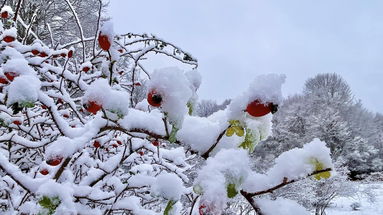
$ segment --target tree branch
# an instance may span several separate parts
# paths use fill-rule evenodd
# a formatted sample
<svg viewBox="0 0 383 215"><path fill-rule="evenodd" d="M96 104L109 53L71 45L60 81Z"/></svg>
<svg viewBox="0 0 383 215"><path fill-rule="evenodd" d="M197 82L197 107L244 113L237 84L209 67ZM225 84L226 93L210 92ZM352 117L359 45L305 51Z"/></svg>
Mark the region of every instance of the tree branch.
<svg viewBox="0 0 383 215"><path fill-rule="evenodd" d="M266 190L256 192L252 193L247 193L249 195L252 197L260 195L267 193L272 193L273 191L278 189L287 185L303 179L304 178L302 178L291 180L289 182L288 178L285 177L283 180L283 182L273 187ZM326 168L326 169L315 171L310 174L306 176L306 178L317 174L333 170L330 168ZM245 191L244 192L246 193Z"/></svg>
<svg viewBox="0 0 383 215"><path fill-rule="evenodd" d="M217 138L215 143L203 154L200 156L203 157L205 159L207 159L212 151L217 145L218 143L222 138L226 131L229 127L226 128L226 129L221 132Z"/></svg>

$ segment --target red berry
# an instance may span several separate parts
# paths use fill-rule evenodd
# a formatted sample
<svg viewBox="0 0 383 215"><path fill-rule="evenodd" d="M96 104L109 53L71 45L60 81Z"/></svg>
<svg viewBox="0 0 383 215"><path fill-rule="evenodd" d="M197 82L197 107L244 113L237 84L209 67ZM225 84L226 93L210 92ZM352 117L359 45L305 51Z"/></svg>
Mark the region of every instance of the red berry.
<svg viewBox="0 0 383 215"><path fill-rule="evenodd" d="M7 77L7 78L9 81L13 81L15 77L16 77L19 75L13 72L7 72L3 74Z"/></svg>
<svg viewBox="0 0 383 215"><path fill-rule="evenodd" d="M156 139L155 141L152 141L152 145L157 147L158 145L159 147L159 143Z"/></svg>
<svg viewBox="0 0 383 215"><path fill-rule="evenodd" d="M157 107L161 106L162 98L163 97L154 90L152 90L148 93L147 98L147 100L149 104L155 107Z"/></svg>
<svg viewBox="0 0 383 215"><path fill-rule="evenodd" d="M52 58L58 58L60 56L58 54L54 54L53 56L52 54Z"/></svg>
<svg viewBox="0 0 383 215"><path fill-rule="evenodd" d="M51 159L50 159L46 161L47 164L52 166L56 166L60 164L63 158L61 157L56 157Z"/></svg>
<svg viewBox="0 0 383 215"><path fill-rule="evenodd" d="M68 58L72 58L73 54L73 50L69 50L68 54Z"/></svg>
<svg viewBox="0 0 383 215"><path fill-rule="evenodd" d="M76 125L71 125L72 128L76 128Z"/></svg>
<svg viewBox="0 0 383 215"><path fill-rule="evenodd" d="M38 50L34 49L30 52L34 55L38 55L40 52Z"/></svg>
<svg viewBox="0 0 383 215"><path fill-rule="evenodd" d="M7 79L5 77L1 77L0 75L0 83L3 84L8 84L9 83Z"/></svg>
<svg viewBox="0 0 383 215"><path fill-rule="evenodd" d="M116 148L119 146L116 144L112 144L113 147Z"/></svg>
<svg viewBox="0 0 383 215"><path fill-rule="evenodd" d="M1 18L8 19L6 18L10 18L9 17L8 11L5 11L1 13Z"/></svg>
<svg viewBox="0 0 383 215"><path fill-rule="evenodd" d="M91 113L96 114L102 107L102 106L98 104L98 103L94 101L90 101L86 106L86 110Z"/></svg>
<svg viewBox="0 0 383 215"><path fill-rule="evenodd" d="M65 53L61 53L60 56L62 57L66 57L68 55Z"/></svg>
<svg viewBox="0 0 383 215"><path fill-rule="evenodd" d="M6 36L3 38L3 42L4 41L8 43L12 42L16 39L14 37L10 36Z"/></svg>
<svg viewBox="0 0 383 215"><path fill-rule="evenodd" d="M108 36L106 35L102 35L100 32L100 35L98 37L99 46L102 47L100 48L106 51L110 49L111 43L109 40Z"/></svg>
<svg viewBox="0 0 383 215"><path fill-rule="evenodd" d="M67 114L63 114L64 119L65 118L69 118L69 115Z"/></svg>
<svg viewBox="0 0 383 215"><path fill-rule="evenodd" d="M58 104L63 104L63 100L60 98L58 98L57 103Z"/></svg>
<svg viewBox="0 0 383 215"><path fill-rule="evenodd" d="M15 120L14 119L13 124L17 125L21 125L22 124L21 121L17 120Z"/></svg>
<svg viewBox="0 0 383 215"><path fill-rule="evenodd" d="M49 172L47 169L44 169L40 170L40 172L42 175L46 175L50 173Z"/></svg>
<svg viewBox="0 0 383 215"><path fill-rule="evenodd" d="M47 57L49 55L47 53L43 52L42 52L38 55L41 57Z"/></svg>
<svg viewBox="0 0 383 215"><path fill-rule="evenodd" d="M88 67L83 67L82 71L87 72L91 69Z"/></svg>
<svg viewBox="0 0 383 215"><path fill-rule="evenodd" d="M142 151L140 151L138 152L140 156L143 156L144 154L144 152Z"/></svg>
<svg viewBox="0 0 383 215"><path fill-rule="evenodd" d="M270 103L264 104L259 101L260 100L256 100L247 105L246 112L252 116L256 117L260 117L265 115L271 112L271 110Z"/></svg>
<svg viewBox="0 0 383 215"><path fill-rule="evenodd" d="M46 109L49 108L45 105L42 105L41 107L42 109Z"/></svg>
<svg viewBox="0 0 383 215"><path fill-rule="evenodd" d="M119 49L117 50L121 53L123 53L123 49Z"/></svg>
<svg viewBox="0 0 383 215"><path fill-rule="evenodd" d="M136 86L141 86L141 83L137 82L133 84Z"/></svg>
<svg viewBox="0 0 383 215"><path fill-rule="evenodd" d="M99 148L101 146L99 141L95 140L97 141L94 141L93 145L95 148Z"/></svg>
<svg viewBox="0 0 383 215"><path fill-rule="evenodd" d="M117 142L117 144L122 145L122 143L119 139Z"/></svg>

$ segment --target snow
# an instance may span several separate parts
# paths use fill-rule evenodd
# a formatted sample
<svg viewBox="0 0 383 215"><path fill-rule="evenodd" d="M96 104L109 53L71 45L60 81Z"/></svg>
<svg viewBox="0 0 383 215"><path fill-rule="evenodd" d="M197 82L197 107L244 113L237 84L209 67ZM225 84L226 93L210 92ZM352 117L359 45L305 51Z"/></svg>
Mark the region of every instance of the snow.
<svg viewBox="0 0 383 215"><path fill-rule="evenodd" d="M90 85L86 91L83 97L83 102L84 104L91 101L95 102L99 104L104 108L115 113L127 115L130 102L130 95L126 92L115 90L111 88L106 79L97 80Z"/></svg>
<svg viewBox="0 0 383 215"><path fill-rule="evenodd" d="M15 28L12 28L4 30L2 36L1 34L1 39L5 38L6 36L10 36L16 39L17 35L17 29Z"/></svg>
<svg viewBox="0 0 383 215"><path fill-rule="evenodd" d="M196 70L191 70L186 72L185 71L185 75L189 81L190 82L190 86L193 92L196 92L200 86L202 81L202 77L200 73Z"/></svg>
<svg viewBox="0 0 383 215"><path fill-rule="evenodd" d="M249 101L253 101L257 99L267 102L272 102L276 104L282 103L281 102L283 97L282 96L282 91L281 89L282 85L285 81L286 77L285 75L271 74L267 74L263 75L258 75L250 85L248 91L249 97Z"/></svg>
<svg viewBox="0 0 383 215"><path fill-rule="evenodd" d="M100 29L100 33L101 35L105 35L108 36L109 40L109 41L113 41L114 35L114 31L113 22L109 21L105 21L107 22L104 22Z"/></svg>
<svg viewBox="0 0 383 215"><path fill-rule="evenodd" d="M11 104L19 102L20 103L27 102L34 103L38 98L39 91L41 86L41 81L34 76L30 75L24 75L22 76L16 77L13 82L12 81L8 89L8 96L7 105L11 105Z"/></svg>
<svg viewBox="0 0 383 215"><path fill-rule="evenodd" d="M17 74L18 75L34 75L36 72L28 65L28 61L22 58L13 58L9 60L3 65L3 69L4 73L8 72L12 72ZM8 53L12 53L12 51L8 51ZM20 56L18 55L19 56L14 56L16 57Z"/></svg>
<svg viewBox="0 0 383 215"><path fill-rule="evenodd" d="M178 131L177 135L177 139L184 143L188 146L194 151L200 152L201 154L207 151L215 142L220 132L224 129L220 123L212 121L208 119L194 116L185 116L184 122L181 130Z"/></svg>
<svg viewBox="0 0 383 215"><path fill-rule="evenodd" d="M261 75L257 76L251 84L247 91L241 95L233 99L229 105L228 110L229 108L229 119L237 119L239 120L244 117L243 115L246 108L248 104L256 100L262 101L260 102L265 103L270 102L274 104L280 104L282 100L282 94L281 87L285 80L285 75L269 74L265 75Z"/></svg>
<svg viewBox="0 0 383 215"><path fill-rule="evenodd" d="M281 183L286 178L289 180L293 180L305 177L315 171L316 171L315 166L312 162L313 158L322 164L323 164L323 169L329 168L333 168L333 166L330 155L330 150L326 146L326 144L318 139L314 139L313 141L309 143L304 145L303 148L296 148L283 153L279 157L275 159L275 165L271 168L264 174L252 173L251 176L246 179L243 186L245 191L251 193L268 189Z"/></svg>
<svg viewBox="0 0 383 215"><path fill-rule="evenodd" d="M37 191L37 192L40 196L55 197L59 197L61 203L57 209L56 208L56 213L68 213L68 214L77 212L73 209L75 208L73 201L73 192L74 192L70 185L71 184L63 184L55 182L51 180L41 185Z"/></svg>
<svg viewBox="0 0 383 215"><path fill-rule="evenodd" d="M153 90L160 94L162 96L162 100L161 108L167 115L171 124L181 129L184 117L188 112L187 103L192 95L192 91L190 88L190 83L186 77L183 71L175 67L171 67L167 68L156 70L151 74L151 78L148 85L149 92Z"/></svg>
<svg viewBox="0 0 383 215"><path fill-rule="evenodd" d="M9 15L12 15L14 13L11 7L7 5L4 5L1 9L0 13L7 12L8 12Z"/></svg>
<svg viewBox="0 0 383 215"><path fill-rule="evenodd" d="M148 215L152 215L157 214L149 210L143 209L144 208L140 207L141 203L140 202L140 198L133 196L131 196L127 198L126 199L117 201L112 208L117 209L130 210L134 213L132 214Z"/></svg>
<svg viewBox="0 0 383 215"><path fill-rule="evenodd" d="M246 151L241 149L222 149L213 157L208 158L205 166L201 168L198 172L198 177L194 185L200 187L203 193L203 201L210 205L214 205L217 210L222 210L225 206L228 200L227 193L227 185L231 184L235 184L237 191L241 188L242 183L247 177L249 172L251 172L249 163L250 161L248 155Z"/></svg>
<svg viewBox="0 0 383 215"><path fill-rule="evenodd" d="M351 197L336 197L330 205L326 210L326 213L330 215L378 215L383 214L383 209L382 205L383 201L383 181L378 182L353 182L355 187L359 190ZM363 190L369 188L372 187L373 195L376 199L370 199L370 197L363 194ZM354 203L359 203L360 205L359 210L353 210L351 206Z"/></svg>
<svg viewBox="0 0 383 215"><path fill-rule="evenodd" d="M81 64L80 69L81 72L83 69L83 68L87 68L86 67L90 69L92 69L92 65L93 66L91 62L90 61L86 61L88 62L83 62L85 63Z"/></svg>
<svg viewBox="0 0 383 215"><path fill-rule="evenodd" d="M204 205L215 214L221 214L229 203L234 203L241 198L239 191L251 193L264 191L284 183L306 178L315 171L333 167L330 156L330 151L322 141L315 139L301 148L296 148L283 153L263 172L255 172L249 150L241 148L243 140L256 144L272 135L272 113L257 118L246 113L247 105L256 100L266 103L280 104L282 100L281 87L285 80L285 75L270 74L257 76L246 91L232 100L228 107L207 117L198 117L188 113L197 100L197 91L201 84L201 74L195 69L180 69L174 66L156 70L145 70L140 63L149 58L150 54L162 53L159 46L165 43L153 36L132 34L134 43L126 36L115 36L119 39L111 47L95 54L89 45L83 47L82 40L92 41L92 37L84 38L79 16L76 12L76 7L66 0L70 11L78 25L81 40L70 41L65 49L52 37L52 49L37 39L30 45L23 45L31 41L1 43L0 76L5 78L9 72L16 73L15 79L1 85L0 96L1 103L0 110L1 127L0 148L0 194L7 192L0 201L8 207L6 213L18 213L37 214L41 209L37 201L43 196L58 197L61 203L56 210L55 214L88 214L125 213L154 215L163 212L167 202L176 202L170 214L190 213L190 202L198 196L194 212ZM273 200L258 196L254 199L266 215L279 214L309 214L304 208L291 200L278 198ZM354 213L348 206L351 200L347 198L338 198L328 211ZM98 34L106 35L111 43L115 37L111 20L104 22ZM153 91L161 95L163 100L159 107L151 107L144 94ZM14 115L9 105L17 102L29 102L34 104L34 108L25 108ZM167 51L162 52L177 60L186 54L170 43L166 43L168 49L173 48L174 53ZM361 211L368 213L383 212L379 208L362 200ZM91 101L103 106L100 112L91 114L83 110ZM1 37L18 35L12 23L6 23ZM136 70L137 80L144 85L133 91L129 72ZM75 51L74 47L83 48L83 60L77 56L68 59L68 49ZM230 128L242 129L253 136L240 135L241 130L231 137L226 131ZM48 165L47 161L54 157L63 158L57 166ZM143 99L137 105L130 103L132 94ZM117 43L125 50L122 55L114 47ZM81 71L88 66L92 71L87 74ZM32 54L34 49L48 56ZM39 172L45 168L50 172L44 175ZM111 74L116 81L109 83ZM159 146L152 145L153 141L159 141ZM22 125L16 125L15 120L19 120ZM309 180L318 179L315 174ZM100 146L92 145L99 140ZM125 71L122 76L116 71ZM177 141L169 140L175 136ZM19 23L24 23L19 16Z"/></svg>
<svg viewBox="0 0 383 215"><path fill-rule="evenodd" d="M168 200L178 201L181 197L185 190L185 188L182 181L176 174L172 173L161 173L160 175L156 177L156 181L153 184L151 188L154 195L157 195L162 197Z"/></svg>
<svg viewBox="0 0 383 215"><path fill-rule="evenodd" d="M256 202L259 206L262 211L265 215L308 215L310 214L304 207L293 201L288 199L279 198L275 200L263 199L257 199Z"/></svg>
<svg viewBox="0 0 383 215"><path fill-rule="evenodd" d="M160 111L156 110L152 110L150 113L146 112L135 109L129 109L128 113L123 119L119 120L119 124L124 128L128 130L139 129L145 129L152 132L157 133L155 134L165 135L164 124L162 120L163 115Z"/></svg>

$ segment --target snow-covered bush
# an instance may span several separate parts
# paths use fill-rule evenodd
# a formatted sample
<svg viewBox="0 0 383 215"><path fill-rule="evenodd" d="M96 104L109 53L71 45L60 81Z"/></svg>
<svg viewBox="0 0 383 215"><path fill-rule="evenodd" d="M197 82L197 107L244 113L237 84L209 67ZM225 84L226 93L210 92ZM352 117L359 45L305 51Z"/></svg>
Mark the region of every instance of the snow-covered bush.
<svg viewBox="0 0 383 215"><path fill-rule="evenodd" d="M249 155L259 143L271 135L271 118L282 99L281 86L286 78L282 75L262 75L257 77L246 92L233 99L226 109L217 112L206 118L191 115L201 80L196 68L198 63L192 56L175 45L153 36L134 34L116 35L110 23L97 24L98 34L90 40L98 43L98 47L88 47L80 30L79 42L72 42L81 48L47 44L37 39L27 45L17 33L16 25L10 18L24 23L21 17L17 18L17 11L8 11L9 16L1 20L7 24L1 25L0 64L0 123L0 209L2 213L39 214L204 214L221 214L232 199L242 196L257 213L274 214L282 210L272 212L276 205L301 212L303 208L296 203L286 199L270 200L265 198L258 201L255 197L275 190L304 178L311 177L318 180L330 177L332 168L330 152L323 142L315 140L302 147L282 153L275 161L275 165L263 174L253 171ZM190 72L171 67L150 71L145 69L144 60L151 58L154 54L167 56L182 64L190 65ZM70 7L80 29L81 24L70 1L65 1ZM147 89L142 100L143 89Z"/></svg>

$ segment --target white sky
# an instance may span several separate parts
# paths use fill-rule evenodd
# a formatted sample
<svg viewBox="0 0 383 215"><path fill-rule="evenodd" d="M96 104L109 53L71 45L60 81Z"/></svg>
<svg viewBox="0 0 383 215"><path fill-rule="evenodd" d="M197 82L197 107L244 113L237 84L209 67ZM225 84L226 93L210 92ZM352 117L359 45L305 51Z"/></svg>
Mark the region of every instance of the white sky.
<svg viewBox="0 0 383 215"><path fill-rule="evenodd" d="M319 73L334 72L340 74L350 85L356 98L360 99L369 110L383 113L383 83L383 1L379 0L244 0L132 0L111 0L109 12L113 19L115 31L119 33L133 32L138 33L151 33L177 45L189 52L199 60L199 71L204 79L199 92L200 98L221 101L226 98L231 98L243 92L256 74L269 73L282 73L288 75L283 90L285 96L301 92L305 80ZM159 66L167 66L163 61Z"/></svg>

